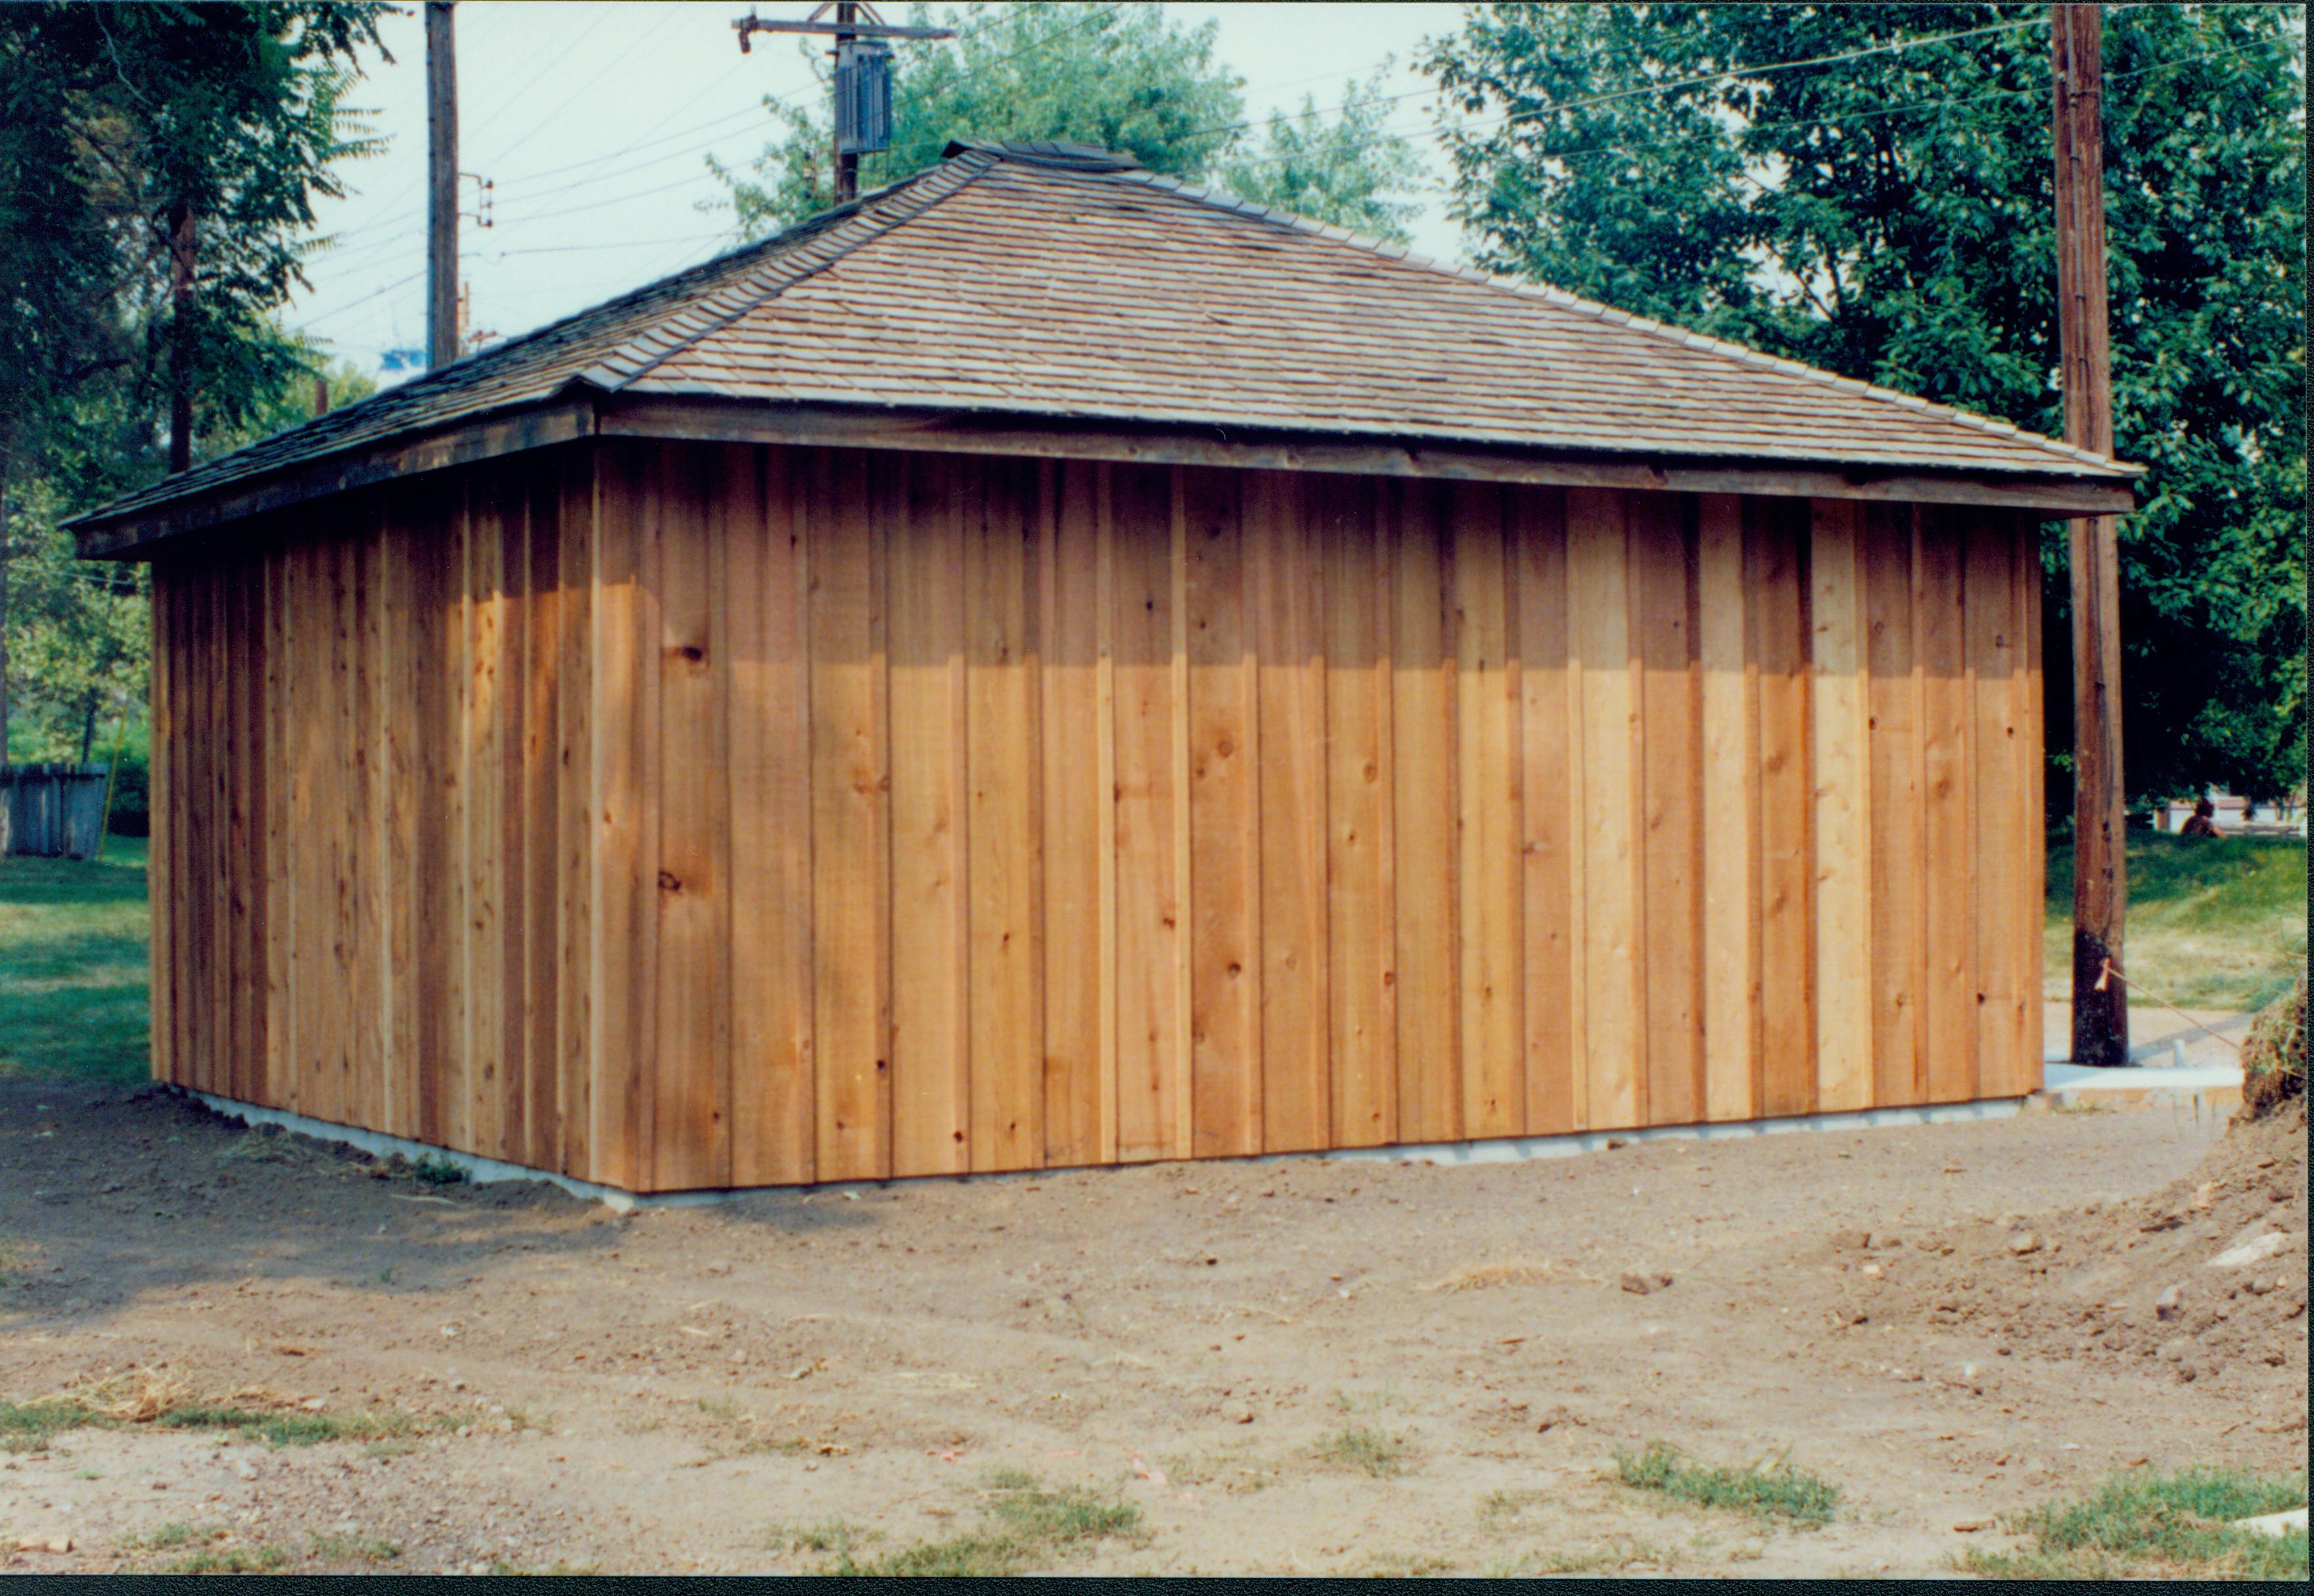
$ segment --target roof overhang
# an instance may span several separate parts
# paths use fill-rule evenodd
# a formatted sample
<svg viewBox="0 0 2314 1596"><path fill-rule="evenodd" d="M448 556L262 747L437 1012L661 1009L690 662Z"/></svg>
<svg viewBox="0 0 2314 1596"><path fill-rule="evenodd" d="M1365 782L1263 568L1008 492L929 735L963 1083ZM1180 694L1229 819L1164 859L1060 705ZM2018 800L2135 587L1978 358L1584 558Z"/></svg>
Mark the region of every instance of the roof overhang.
<svg viewBox="0 0 2314 1596"><path fill-rule="evenodd" d="M1116 421L983 411L674 397L618 396L578 390L544 401L351 450L138 510L88 516L73 525L83 558L148 559L160 543L352 489L591 436L643 437L1099 460L1642 489L1963 505L2046 511L2053 518L2131 513L2136 507L2133 482L2121 477L1680 456L1656 454L1559 451L1415 437Z"/></svg>

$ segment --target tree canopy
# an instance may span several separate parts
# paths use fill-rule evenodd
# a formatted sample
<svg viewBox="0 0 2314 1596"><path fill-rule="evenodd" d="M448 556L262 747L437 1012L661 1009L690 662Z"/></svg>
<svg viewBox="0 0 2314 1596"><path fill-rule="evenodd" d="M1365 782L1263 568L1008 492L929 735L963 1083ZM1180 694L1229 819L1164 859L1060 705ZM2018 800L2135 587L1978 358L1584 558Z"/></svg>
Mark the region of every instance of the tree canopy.
<svg viewBox="0 0 2314 1596"><path fill-rule="evenodd" d="M1423 61L1446 91L1453 203L1479 264L2060 436L2047 13L2041 5L1722 6L1509 4L1470 10ZM2303 781L2305 749L2303 12L2297 5L2108 7L2104 110L2116 454L2151 467L2122 530L2126 774L2133 793L2168 793L2214 780L2267 794ZM2046 536L2053 807L2069 807L2070 666L2062 525Z"/></svg>
<svg viewBox="0 0 2314 1596"><path fill-rule="evenodd" d="M35 742L83 739L94 693L138 694L143 657L139 573L75 569L57 520L155 477L163 470L169 391L181 380L190 394L197 456L239 445L309 389L315 351L279 325L277 314L315 249L314 199L339 192L333 167L375 146L345 101L360 48L379 46L377 0L253 0L234 4L0 5L0 745L7 742L10 696L39 719Z"/></svg>
<svg viewBox="0 0 2314 1596"><path fill-rule="evenodd" d="M862 190L933 165L951 139L1078 141L1132 154L1148 170L1224 186L1241 197L1397 240L1413 207L1397 197L1418 170L1409 145L1384 129L1373 88L1348 85L1346 114L1322 119L1312 102L1299 117L1276 116L1259 128L1246 122L1239 77L1214 58L1215 23L1186 28L1149 2L974 4L941 19L958 32L950 41L900 41L894 47L892 148L861 159ZM817 98L805 107L766 97L779 135L742 171L709 162L729 189L728 203L745 238L761 238L832 203L827 111ZM820 70L824 44L803 47ZM932 22L928 7L916 6L915 21Z"/></svg>

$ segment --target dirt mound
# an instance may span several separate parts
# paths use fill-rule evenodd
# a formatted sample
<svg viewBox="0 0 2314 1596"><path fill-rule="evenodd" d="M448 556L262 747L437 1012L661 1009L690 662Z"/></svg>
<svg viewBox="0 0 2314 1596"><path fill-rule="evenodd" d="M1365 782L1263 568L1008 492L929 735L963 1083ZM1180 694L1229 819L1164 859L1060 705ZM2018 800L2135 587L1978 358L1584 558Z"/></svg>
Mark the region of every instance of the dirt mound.
<svg viewBox="0 0 2314 1596"><path fill-rule="evenodd" d="M2035 1358L2165 1365L2174 1379L2301 1386L2306 1374L2306 1115L2302 1098L2283 1112L2235 1121L2191 1176L2141 1198L2002 1219L1993 1223L1887 1237L1854 1234L1834 1239L1835 1320L1854 1324L1894 1322L1957 1328L1994 1339L1998 1353Z"/></svg>

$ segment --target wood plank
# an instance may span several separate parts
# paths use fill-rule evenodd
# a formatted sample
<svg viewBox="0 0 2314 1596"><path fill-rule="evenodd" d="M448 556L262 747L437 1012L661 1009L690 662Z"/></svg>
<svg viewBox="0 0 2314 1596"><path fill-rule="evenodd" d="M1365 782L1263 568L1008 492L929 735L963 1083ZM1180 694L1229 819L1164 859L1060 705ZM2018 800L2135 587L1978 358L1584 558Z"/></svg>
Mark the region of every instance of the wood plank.
<svg viewBox="0 0 2314 1596"><path fill-rule="evenodd" d="M1758 872L1756 669L1747 649L1747 596L1742 501L1732 495L1706 495L1698 503L1698 654L1701 677L1702 754L1704 1117L1715 1121L1747 1120L1758 1112L1760 988L1756 944Z"/></svg>
<svg viewBox="0 0 2314 1596"><path fill-rule="evenodd" d="M919 455L905 461L906 507L888 527L891 665L889 688L892 842L893 1168L901 1177L970 1169L970 1002L967 837L967 804L965 605L967 556L955 462Z"/></svg>
<svg viewBox="0 0 2314 1596"><path fill-rule="evenodd" d="M1869 860L1871 935L1872 1103L1877 1106L1917 1104L1927 1099L1923 1000L1928 957L1923 884L1929 866L1922 848L1920 711L1921 678L1913 650L1915 513L1910 507L1869 506L1861 517L1866 603L1870 813Z"/></svg>
<svg viewBox="0 0 2314 1596"><path fill-rule="evenodd" d="M817 1119L816 1176L822 1181L883 1177L889 1174L888 819L881 519L872 509L869 457L848 452L813 456L809 476L811 754L813 801L815 1104Z"/></svg>
<svg viewBox="0 0 2314 1596"><path fill-rule="evenodd" d="M256 840L249 801L251 778L261 767L262 747L252 738L251 687L261 667L253 657L250 571L244 561L221 562L223 626L216 663L224 692L223 719L219 731L224 805L221 816L225 833L225 873L219 882L226 921L226 978L222 1015L227 1039L221 1076L226 1096L251 1101L259 1089L254 1066L262 1058L261 1023L257 1001L262 992L251 982L257 881L250 864Z"/></svg>
<svg viewBox="0 0 2314 1596"><path fill-rule="evenodd" d="M2019 880L2030 869L2025 833L2041 822L2026 812L2027 781L2019 751L2027 739L2021 658L2026 625L2018 586L2013 526L2004 515L1980 514L1970 518L1966 536L1966 648L1974 696L1973 733L1976 834L1974 928L1977 965L1979 1097L2020 1096L2031 1068L2022 1027L2027 1001L2022 987L2029 966L2027 939L2041 934L2037 917L2028 922L2021 912ZM2028 1046L2037 1055L2038 1038Z"/></svg>
<svg viewBox="0 0 2314 1596"><path fill-rule="evenodd" d="M1104 1165L1118 1162L1120 1066L1118 946L1119 911L1117 830L1119 780L1117 756L1118 721L1116 667L1117 606L1114 471L1105 463L1092 464L1091 512L1093 521L1095 675L1094 683L1098 920L1100 931L1098 1024L1099 1067L1098 1160Z"/></svg>
<svg viewBox="0 0 2314 1596"><path fill-rule="evenodd" d="M1180 477L1187 533L1191 1022L1195 1156L1227 1156L1261 1151L1261 886L1259 807L1259 731L1252 636L1246 613L1247 554L1240 476L1192 469Z"/></svg>
<svg viewBox="0 0 2314 1596"><path fill-rule="evenodd" d="M1758 1113L1771 1117L1806 1114L1815 1107L1814 801L1810 754L1808 521L1803 506L1751 498L1744 506L1752 657L1756 669L1759 752L1760 903L1756 942L1759 950L1762 1067Z"/></svg>
<svg viewBox="0 0 2314 1596"><path fill-rule="evenodd" d="M1639 810L1643 780L1636 747L1641 708L1636 642L1631 630L1631 582L1625 494L1579 489L1568 493L1568 583L1572 649L1580 675L1581 797L1582 1037L1586 1129L1621 1128L1647 1123L1645 946L1641 919Z"/></svg>
<svg viewBox="0 0 2314 1596"><path fill-rule="evenodd" d="M2026 631L2020 666L2024 723L2019 755L2026 789L2021 835L2027 859L2017 881L2023 924L2019 946L2025 962L2019 978L2023 1004L2019 1018L2020 1066L2009 1083L2019 1093L2040 1090L2044 1082L2045 943L2041 932L2045 914L2046 767L2045 614L2039 524L2031 515L2010 516L2015 529L2017 581Z"/></svg>
<svg viewBox="0 0 2314 1596"><path fill-rule="evenodd" d="M555 456L561 498L558 514L558 688L556 700L555 939L559 1168L578 1178L595 1178L590 1056L592 996L589 980L594 910L594 762L592 750L593 590L596 514L596 452L590 447L563 450Z"/></svg>
<svg viewBox="0 0 2314 1596"><path fill-rule="evenodd" d="M305 828L315 842L306 878L304 927L311 927L318 946L304 968L309 1000L301 1013L313 1020L305 1043L307 1062L306 1095L299 1111L332 1123L343 1123L348 1111L348 1057L353 966L345 915L350 890L347 751L350 737L348 598L343 539L333 536L312 545L307 568L308 657L315 702L308 778L309 803ZM222 879L223 860L218 860L215 879Z"/></svg>
<svg viewBox="0 0 2314 1596"><path fill-rule="evenodd" d="M729 757L720 590L722 516L708 514L710 456L696 445L668 445L657 451L649 478L659 516L660 630L653 657L659 702L658 813L656 1082L653 1092L653 1182L658 1190L711 1188L730 1185L731 1045L729 883L731 867L727 788L704 774L726 769Z"/></svg>
<svg viewBox="0 0 2314 1596"><path fill-rule="evenodd" d="M1974 692L1966 659L1965 520L1953 512L1927 507L1921 512L1915 656L1921 680L1921 837L1926 863L1923 911L1926 966L1924 994L1926 1100L1938 1103L1970 1100L1977 1094L1974 909Z"/></svg>
<svg viewBox="0 0 2314 1596"><path fill-rule="evenodd" d="M175 658L177 593L175 570L170 562L157 560L150 575L148 680L150 737L148 763L148 889L150 928L148 936L149 1071L154 1080L181 1084L176 1034L178 1010L175 981L179 955L175 899L179 867L172 833L181 800L174 786L174 747L181 734L175 698L181 672ZM278 1031L269 1035L273 1046L278 1047Z"/></svg>
<svg viewBox="0 0 2314 1596"><path fill-rule="evenodd" d="M1510 494L1508 540L1515 572L1523 778L1519 883L1523 896L1525 1133L1553 1134L1575 1130L1587 1109L1579 1053L1573 962L1580 919L1575 861L1582 792L1573 696L1580 681L1570 657L1566 493L1547 489Z"/></svg>
<svg viewBox="0 0 2314 1596"><path fill-rule="evenodd" d="M597 1178L634 1190L650 1190L652 1133L648 1093L655 1079L656 1012L658 819L651 779L658 767L656 651L659 632L657 530L645 495L644 454L638 446L611 446L602 452L593 613L592 729L596 808L592 895L596 927L589 983L595 1005L590 1029L590 1141Z"/></svg>
<svg viewBox="0 0 2314 1596"><path fill-rule="evenodd" d="M809 585L805 463L791 451L768 450L727 455L727 564L730 594L730 799L733 825L734 1182L740 1185L808 1181L815 1176L816 1138L813 1057L811 693L808 644Z"/></svg>
<svg viewBox="0 0 2314 1596"><path fill-rule="evenodd" d="M417 971L421 943L436 931L420 920L417 885L423 869L419 851L420 816L428 799L419 742L419 675L439 667L422 638L414 559L420 542L431 539L436 529L425 523L422 499L406 489L383 495L376 580L380 659L375 734L382 803L380 853L384 883L381 1029L384 1038L385 1103L381 1128L393 1134L413 1137L419 1133L417 1109L422 1036Z"/></svg>
<svg viewBox="0 0 2314 1596"><path fill-rule="evenodd" d="M1256 679L1257 878L1259 884L1260 1143L1267 1151L1311 1150L1329 1146L1332 1127L1329 1056L1329 859L1324 550L1315 480L1290 473L1250 473L1244 481L1244 526L1250 650Z"/></svg>
<svg viewBox="0 0 2314 1596"><path fill-rule="evenodd" d="M966 589L970 1002L970 1143L974 1170L1038 1168L1044 1148L1043 930L1038 703L1039 651L1037 632L1038 552L1045 539L1037 465L974 462L966 504Z"/></svg>
<svg viewBox="0 0 2314 1596"><path fill-rule="evenodd" d="M1088 462L1044 467L1055 510L1042 520L1047 542L1038 553L1041 656L1040 706L1044 884L1045 1165L1062 1168L1106 1161L1104 1128L1113 1112L1113 1055L1105 1041L1104 1010L1112 1010L1113 930L1103 904L1103 837L1113 780L1100 780L1105 755L1100 684L1101 590L1096 498L1103 490L1100 468Z"/></svg>
<svg viewBox="0 0 2314 1596"><path fill-rule="evenodd" d="M1461 1075L1461 1007L1456 941L1461 919L1456 897L1458 797L1454 754L1457 656L1451 615L1453 543L1436 486L1410 483L1395 485L1392 726L1395 905L1397 919L1399 1136L1409 1142L1457 1140L1463 1134Z"/></svg>
<svg viewBox="0 0 2314 1596"><path fill-rule="evenodd" d="M384 816L377 742L382 645L377 604L382 543L376 501L373 499L355 512L342 549L349 644L339 753L349 792L345 816L347 892L340 901L341 926L349 959L346 1110L349 1124L381 1125L386 1119L385 944Z"/></svg>
<svg viewBox="0 0 2314 1596"><path fill-rule="evenodd" d="M1313 510L1323 540L1327 785L1328 976L1331 1138L1337 1147L1383 1145L1398 1141L1396 922L1393 887L1395 871L1391 618L1394 605L1383 497L1373 483L1339 476L1317 478Z"/></svg>
<svg viewBox="0 0 2314 1596"><path fill-rule="evenodd" d="M1186 1031L1179 1023L1183 889L1175 841L1182 795L1173 753L1178 685L1175 670L1171 473L1161 468L1117 467L1112 472L1108 509L1114 594L1112 663L1115 735L1115 844L1117 1158L1129 1162L1172 1155L1188 1080Z"/></svg>
<svg viewBox="0 0 2314 1596"><path fill-rule="evenodd" d="M506 892L507 857L517 842L508 830L508 774L518 754L515 727L519 717L519 605L509 591L508 547L520 547L524 507L499 473L484 471L472 481L465 573L466 658L463 744L466 777L464 1087L467 1107L461 1148L490 1158L507 1157L508 1080L517 1077L518 1061L509 1056L508 1037L519 1036L519 964L509 971L508 955L514 930Z"/></svg>
<svg viewBox="0 0 2314 1596"><path fill-rule="evenodd" d="M520 1043L525 1161L536 1168L560 1168L562 1164L560 921L561 877L561 684L566 662L561 634L564 591L561 576L563 483L559 458L548 456L523 462L524 484L529 504L518 823L524 991Z"/></svg>
<svg viewBox="0 0 2314 1596"><path fill-rule="evenodd" d="M1815 794L1816 1108L1829 1113L1868 1107L1872 1094L1870 825L1867 670L1858 510L1848 500L1812 502L1809 594L1811 633L1811 758Z"/></svg>
<svg viewBox="0 0 2314 1596"><path fill-rule="evenodd" d="M1446 498L1453 542L1451 604L1456 666L1455 687L1460 1057L1462 1135L1476 1137L1517 1135L1524 1130L1524 880L1516 864L1522 851L1521 683L1509 630L1515 607L1515 569L1505 553L1504 489L1491 485L1454 484Z"/></svg>
<svg viewBox="0 0 2314 1596"><path fill-rule="evenodd" d="M1705 1118L1703 1005L1702 717L1695 640L1698 625L1691 501L1670 495L1637 495L1630 501L1629 529L1634 603L1633 631L1640 663L1641 838L1647 1020L1647 1120L1653 1124L1691 1124Z"/></svg>
<svg viewBox="0 0 2314 1596"><path fill-rule="evenodd" d="M448 1145L464 1123L465 911L464 762L462 724L465 647L464 573L469 522L464 479L435 485L423 533L411 547L418 661L414 664L416 739L423 789L419 803L417 855L428 863L412 883L419 936L415 1002L420 1036L415 1115L420 1140Z"/></svg>

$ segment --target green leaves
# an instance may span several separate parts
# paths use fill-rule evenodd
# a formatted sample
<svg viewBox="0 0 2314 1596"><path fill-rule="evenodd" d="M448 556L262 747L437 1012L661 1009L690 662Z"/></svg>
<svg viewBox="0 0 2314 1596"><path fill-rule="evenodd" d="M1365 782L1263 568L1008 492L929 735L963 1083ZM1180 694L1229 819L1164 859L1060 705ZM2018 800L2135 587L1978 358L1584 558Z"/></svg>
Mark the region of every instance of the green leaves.
<svg viewBox="0 0 2314 1596"><path fill-rule="evenodd" d="M1274 117L1258 131L1244 122L1241 80L1214 57L1215 23L1186 28L1146 3L973 4L941 19L958 34L954 41L902 41L894 48L894 147L861 160L862 191L935 164L951 138L1081 142L1133 154L1146 169L1197 181L1219 178L1240 198L1396 240L1413 207L1393 197L1415 181L1419 165L1406 141L1384 129L1387 109L1375 84L1347 84L1343 111ZM777 132L762 154L741 171L709 162L723 181L744 238L762 238L831 204L832 177L825 108L800 109L766 99ZM826 46L817 40L801 48L820 70ZM931 10L917 5L914 19L931 22Z"/></svg>
<svg viewBox="0 0 2314 1596"><path fill-rule="evenodd" d="M1454 199L1479 264L2059 436L2046 8L2009 4L1842 6L1515 5L1475 10L1425 57L1461 120L1448 140ZM2152 467L2123 531L2127 767L2133 791L2159 794L2215 780L2263 794L2288 789L2304 772L2302 8L2256 5L2109 8L2105 31L2107 220L2117 454ZM2071 738L2062 530L2048 531L2051 743ZM1868 49L1876 53L1794 70L1778 65ZM2062 771L2052 769L2052 806L2071 806Z"/></svg>

